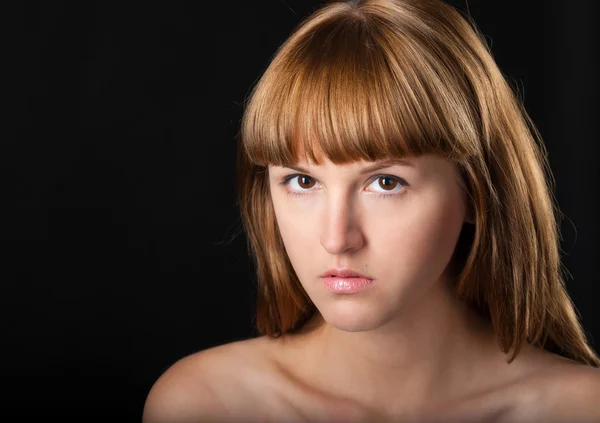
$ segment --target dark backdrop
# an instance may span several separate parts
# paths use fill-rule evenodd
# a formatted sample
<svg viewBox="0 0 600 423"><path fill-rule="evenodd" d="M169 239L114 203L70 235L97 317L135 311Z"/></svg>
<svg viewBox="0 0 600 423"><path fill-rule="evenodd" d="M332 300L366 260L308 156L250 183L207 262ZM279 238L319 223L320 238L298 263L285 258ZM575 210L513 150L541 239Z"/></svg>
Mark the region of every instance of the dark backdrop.
<svg viewBox="0 0 600 423"><path fill-rule="evenodd" d="M253 336L254 278L243 235L236 236L240 224L234 194L235 136L239 129L243 100L276 50L297 23L318 5L316 1L294 0L211 2L21 2L17 15L6 17L18 24L18 31L7 39L16 55L3 65L15 74L3 84L17 90L17 96L9 101L9 130L1 143L2 219L1 236L2 290L0 312L2 328L0 374L8 389L0 400L4 412L74 418L109 417L111 421L139 421L145 396L158 375L180 357L214 345ZM563 222L563 261L572 276L567 285L594 345L600 348L599 281L598 164L598 32L592 18L598 13L596 1L515 1L451 1L470 14L488 39L497 62L523 99L547 144L557 184L556 195L566 218Z"/></svg>

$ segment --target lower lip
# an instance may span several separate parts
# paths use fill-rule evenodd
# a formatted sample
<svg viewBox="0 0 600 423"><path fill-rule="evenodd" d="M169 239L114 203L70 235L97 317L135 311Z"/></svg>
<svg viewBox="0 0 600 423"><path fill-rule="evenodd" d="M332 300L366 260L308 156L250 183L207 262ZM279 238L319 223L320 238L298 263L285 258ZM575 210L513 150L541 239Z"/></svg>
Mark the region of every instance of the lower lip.
<svg viewBox="0 0 600 423"><path fill-rule="evenodd" d="M331 291L335 293L347 293L347 294L360 292L365 289L373 283L373 280L371 279L359 277L333 277L329 276L327 277L323 277L321 278L327 288Z"/></svg>

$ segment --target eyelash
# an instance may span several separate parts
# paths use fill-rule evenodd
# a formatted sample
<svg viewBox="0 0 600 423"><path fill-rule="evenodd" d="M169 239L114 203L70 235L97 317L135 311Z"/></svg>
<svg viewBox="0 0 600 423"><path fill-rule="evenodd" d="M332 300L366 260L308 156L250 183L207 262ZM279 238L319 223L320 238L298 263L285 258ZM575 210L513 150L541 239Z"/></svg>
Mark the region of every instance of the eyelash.
<svg viewBox="0 0 600 423"><path fill-rule="evenodd" d="M401 178L392 175L386 174L378 174L371 178L369 185L374 181L380 178L385 177L390 178L398 182L404 187L409 185ZM282 186L287 186L292 179L296 177L303 176L307 176L310 178L317 180L305 174L296 173L284 177L280 184ZM401 191L399 192L392 193L390 194L376 193L372 194L379 198L388 198L400 195L404 192ZM306 192L301 192L291 191L286 189L287 194L293 196L300 196L307 195L313 189L307 190L303 190Z"/></svg>

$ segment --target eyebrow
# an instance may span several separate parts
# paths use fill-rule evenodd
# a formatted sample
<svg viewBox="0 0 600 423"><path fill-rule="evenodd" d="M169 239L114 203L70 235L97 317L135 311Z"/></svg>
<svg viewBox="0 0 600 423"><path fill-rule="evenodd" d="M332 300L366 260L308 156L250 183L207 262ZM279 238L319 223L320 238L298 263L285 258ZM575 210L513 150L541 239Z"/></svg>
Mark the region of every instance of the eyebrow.
<svg viewBox="0 0 600 423"><path fill-rule="evenodd" d="M390 167L394 165L399 165L409 167L414 167L413 163L407 159L397 158L388 159L366 167L359 172L361 175L382 169ZM297 165L288 165L284 167L296 170L297 171L305 173L311 173L306 169Z"/></svg>

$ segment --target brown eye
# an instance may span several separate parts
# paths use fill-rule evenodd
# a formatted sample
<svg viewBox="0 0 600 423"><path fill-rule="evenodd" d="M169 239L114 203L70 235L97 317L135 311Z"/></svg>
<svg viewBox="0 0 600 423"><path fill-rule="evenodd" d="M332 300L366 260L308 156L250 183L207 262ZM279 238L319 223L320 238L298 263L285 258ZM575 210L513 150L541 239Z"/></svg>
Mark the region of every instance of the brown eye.
<svg viewBox="0 0 600 423"><path fill-rule="evenodd" d="M299 175L298 178L298 183L301 188L308 189L314 186L314 179L306 175Z"/></svg>
<svg viewBox="0 0 600 423"><path fill-rule="evenodd" d="M394 189L397 185L398 183L399 182L394 179L390 177L386 176L383 176L378 178L379 184L379 186L386 190L390 190Z"/></svg>

